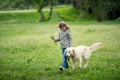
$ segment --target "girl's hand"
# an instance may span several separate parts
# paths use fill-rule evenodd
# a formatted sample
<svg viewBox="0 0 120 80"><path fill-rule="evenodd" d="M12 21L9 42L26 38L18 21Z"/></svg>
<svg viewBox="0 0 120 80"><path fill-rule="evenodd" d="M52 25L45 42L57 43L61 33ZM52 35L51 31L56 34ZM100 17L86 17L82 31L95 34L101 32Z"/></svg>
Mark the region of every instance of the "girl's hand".
<svg viewBox="0 0 120 80"><path fill-rule="evenodd" d="M55 40L53 36L50 36L52 40Z"/></svg>
<svg viewBox="0 0 120 80"><path fill-rule="evenodd" d="M53 41L56 42L56 41L53 36L50 36Z"/></svg>
<svg viewBox="0 0 120 80"><path fill-rule="evenodd" d="M54 40L55 40L54 37L51 36L51 39Z"/></svg>

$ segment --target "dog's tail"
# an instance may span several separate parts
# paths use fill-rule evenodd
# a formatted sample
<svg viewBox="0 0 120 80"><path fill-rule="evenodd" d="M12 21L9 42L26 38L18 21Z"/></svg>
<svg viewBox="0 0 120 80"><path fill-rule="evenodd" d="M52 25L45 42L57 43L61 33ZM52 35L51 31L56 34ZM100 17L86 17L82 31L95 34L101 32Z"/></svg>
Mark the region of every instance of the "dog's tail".
<svg viewBox="0 0 120 80"><path fill-rule="evenodd" d="M103 45L103 43L99 42L97 43L96 43L89 47L90 51L92 52L96 50L97 49L101 48Z"/></svg>

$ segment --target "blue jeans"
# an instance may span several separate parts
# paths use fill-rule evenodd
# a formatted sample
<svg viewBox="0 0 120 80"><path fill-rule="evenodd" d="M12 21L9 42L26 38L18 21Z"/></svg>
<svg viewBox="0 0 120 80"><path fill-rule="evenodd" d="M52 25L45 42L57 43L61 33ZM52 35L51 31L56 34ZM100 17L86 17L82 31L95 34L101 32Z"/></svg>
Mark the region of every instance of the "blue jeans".
<svg viewBox="0 0 120 80"><path fill-rule="evenodd" d="M62 52L63 60L63 66L64 68L68 68L68 64L66 54L66 48L62 48Z"/></svg>

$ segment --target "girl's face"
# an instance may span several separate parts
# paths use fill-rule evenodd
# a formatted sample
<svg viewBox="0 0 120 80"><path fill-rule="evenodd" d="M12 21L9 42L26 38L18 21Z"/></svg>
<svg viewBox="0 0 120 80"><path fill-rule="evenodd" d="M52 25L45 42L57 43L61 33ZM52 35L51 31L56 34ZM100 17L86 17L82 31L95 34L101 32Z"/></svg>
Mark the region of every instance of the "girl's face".
<svg viewBox="0 0 120 80"><path fill-rule="evenodd" d="M60 30L65 31L66 28L64 27L60 27Z"/></svg>

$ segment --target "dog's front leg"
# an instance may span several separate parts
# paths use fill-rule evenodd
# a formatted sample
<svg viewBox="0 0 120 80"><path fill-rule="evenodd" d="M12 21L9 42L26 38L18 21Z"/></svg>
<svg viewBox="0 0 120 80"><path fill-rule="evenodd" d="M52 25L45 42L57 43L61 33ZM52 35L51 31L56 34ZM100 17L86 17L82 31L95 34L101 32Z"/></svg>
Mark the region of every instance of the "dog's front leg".
<svg viewBox="0 0 120 80"><path fill-rule="evenodd" d="M79 58L79 67L82 68L82 58Z"/></svg>
<svg viewBox="0 0 120 80"><path fill-rule="evenodd" d="M85 64L84 67L85 69L88 65L88 59L84 59Z"/></svg>
<svg viewBox="0 0 120 80"><path fill-rule="evenodd" d="M72 61L72 68L75 69L75 61Z"/></svg>

